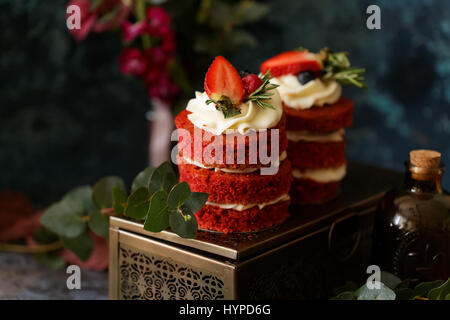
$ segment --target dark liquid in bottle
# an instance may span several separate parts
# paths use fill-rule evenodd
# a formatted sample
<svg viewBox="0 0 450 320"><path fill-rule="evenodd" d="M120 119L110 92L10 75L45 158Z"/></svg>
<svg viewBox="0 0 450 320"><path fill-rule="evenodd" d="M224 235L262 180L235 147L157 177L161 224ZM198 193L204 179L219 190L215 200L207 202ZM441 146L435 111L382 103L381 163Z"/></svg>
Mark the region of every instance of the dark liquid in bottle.
<svg viewBox="0 0 450 320"><path fill-rule="evenodd" d="M442 190L440 184L443 168L435 176L431 175L428 180L418 176L422 180L417 180L417 175L410 173L411 165L407 164L406 176L403 188L393 190L386 194L379 206L375 226L375 263L385 270L393 273L402 279L408 278L413 279L430 280L441 279L446 280L450 275L450 195Z"/></svg>

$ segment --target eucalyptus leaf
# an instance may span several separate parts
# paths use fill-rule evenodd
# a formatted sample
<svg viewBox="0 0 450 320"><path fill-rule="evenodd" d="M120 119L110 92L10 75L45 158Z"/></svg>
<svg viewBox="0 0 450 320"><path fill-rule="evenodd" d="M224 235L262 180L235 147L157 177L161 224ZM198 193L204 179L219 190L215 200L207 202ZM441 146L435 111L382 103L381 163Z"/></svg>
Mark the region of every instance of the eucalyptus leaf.
<svg viewBox="0 0 450 320"><path fill-rule="evenodd" d="M440 285L440 286L430 290L427 295L430 300L446 300L446 296L450 294L450 277L446 282Z"/></svg>
<svg viewBox="0 0 450 320"><path fill-rule="evenodd" d="M338 294L338 295L330 299L333 300L356 300L356 298L352 291L345 291Z"/></svg>
<svg viewBox="0 0 450 320"><path fill-rule="evenodd" d="M77 201L79 201L83 204L85 212L88 212L95 209L95 206L92 200L92 187L88 185L84 185L73 189L67 193L65 195L62 199L63 200L69 199Z"/></svg>
<svg viewBox="0 0 450 320"><path fill-rule="evenodd" d="M34 254L35 259L41 264L49 268L54 270L63 268L66 264L66 261L57 254L58 253L52 252L48 252L46 253L38 253Z"/></svg>
<svg viewBox="0 0 450 320"><path fill-rule="evenodd" d="M382 283L389 287L389 288L393 290L402 282L400 278L399 278L393 274L385 271L381 271L380 279Z"/></svg>
<svg viewBox="0 0 450 320"><path fill-rule="evenodd" d="M144 225L144 229L153 232L159 232L168 228L169 224L169 209L167 204L168 196L166 192L161 190L154 193L151 199L147 217Z"/></svg>
<svg viewBox="0 0 450 320"><path fill-rule="evenodd" d="M124 213L125 216L130 217L137 220L141 220L145 218L149 209L149 205L151 196L146 187L140 187L133 192L129 197Z"/></svg>
<svg viewBox="0 0 450 320"><path fill-rule="evenodd" d="M113 207L114 211L118 214L123 214L124 211L127 205L127 195L126 193L123 189L116 187L113 190Z"/></svg>
<svg viewBox="0 0 450 320"><path fill-rule="evenodd" d="M167 201L168 206L173 209L175 209L181 206L188 200L191 195L191 191L189 185L185 182L181 182L173 187L170 192Z"/></svg>
<svg viewBox="0 0 450 320"><path fill-rule="evenodd" d="M89 228L97 235L104 238L108 238L109 232L109 216L102 214L100 210L95 210L91 212L90 212L89 216L90 218L88 222Z"/></svg>
<svg viewBox="0 0 450 320"><path fill-rule="evenodd" d="M163 190L169 193L171 189L177 182L177 178L174 170L171 164L166 161L153 171L152 175L151 175L148 188L151 195L157 191Z"/></svg>
<svg viewBox="0 0 450 320"><path fill-rule="evenodd" d="M69 238L74 238L80 236L86 229L86 223L83 218L84 212L84 206L82 202L68 198L52 205L44 211L44 213L40 219L42 225L51 231L61 236Z"/></svg>
<svg viewBox="0 0 450 320"><path fill-rule="evenodd" d="M354 293L357 298L357 300L395 300L396 296L395 292L390 289L389 287L380 282L380 287L379 289L373 288L374 289L369 289L365 283L360 289L359 289Z"/></svg>
<svg viewBox="0 0 450 320"><path fill-rule="evenodd" d="M117 187L121 189L126 190L124 181L120 177L111 176L107 177L101 179L94 185L92 194L92 198L94 203L99 209L112 207L113 203L113 189Z"/></svg>
<svg viewBox="0 0 450 320"><path fill-rule="evenodd" d="M207 193L197 192L191 192L189 199L185 202L183 206L189 208L190 211L194 214L198 212L205 204L209 196Z"/></svg>
<svg viewBox="0 0 450 320"><path fill-rule="evenodd" d="M132 183L132 188L131 190L133 191L140 187L147 187L149 183L149 180L155 168L151 166L149 166L138 174L134 179Z"/></svg>
<svg viewBox="0 0 450 320"><path fill-rule="evenodd" d="M421 297L427 297L428 294L430 290L436 288L440 286L443 282L442 280L435 280L437 281L424 282L417 285L414 289L414 296Z"/></svg>
<svg viewBox="0 0 450 320"><path fill-rule="evenodd" d="M185 207L181 207L182 214L179 212L172 212L170 215L169 222L170 226L174 232L183 238L195 238L198 227L197 221L195 216L189 209Z"/></svg>
<svg viewBox="0 0 450 320"><path fill-rule="evenodd" d="M90 256L94 248L94 244L93 240L89 234L90 233L84 233L76 238L68 238L62 237L62 241L64 246L74 253L81 261L85 262Z"/></svg>
<svg viewBox="0 0 450 320"><path fill-rule="evenodd" d="M33 237L34 241L39 244L47 244L54 243L58 241L59 241L59 236L55 233L52 232L46 228L42 226L41 226L34 232Z"/></svg>
<svg viewBox="0 0 450 320"><path fill-rule="evenodd" d="M396 290L396 294L397 300L411 300L414 296L414 291L410 288L401 288L398 290Z"/></svg>

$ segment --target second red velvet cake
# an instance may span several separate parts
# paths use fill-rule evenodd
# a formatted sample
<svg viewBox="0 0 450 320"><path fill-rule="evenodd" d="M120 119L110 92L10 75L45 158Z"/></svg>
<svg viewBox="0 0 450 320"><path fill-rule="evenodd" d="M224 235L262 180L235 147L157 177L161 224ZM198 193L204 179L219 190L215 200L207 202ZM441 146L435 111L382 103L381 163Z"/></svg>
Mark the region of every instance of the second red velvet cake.
<svg viewBox="0 0 450 320"><path fill-rule="evenodd" d="M332 199L338 195L340 183L346 173L346 167L345 148L346 144L344 129L352 125L354 102L341 96L342 90L341 84L354 84L358 86L365 86L362 82L364 70L351 68L345 52L335 53L326 48L319 53L315 54L303 49L294 50L282 53L268 60L261 64L261 73L271 69L274 76L272 82L279 85L278 90L280 94L287 122L288 156L292 164L292 175L294 179L290 192L295 203L319 203Z"/></svg>
<svg viewBox="0 0 450 320"><path fill-rule="evenodd" d="M272 227L282 222L289 216L288 207L290 203L289 191L292 180L291 166L286 151L288 145L285 128L286 124L280 97L275 85L271 84L269 74L259 76L245 72L240 74L224 57L217 57L209 68L205 78L205 92L196 92L196 97L190 100L185 110L176 117L175 124L179 130L178 155L177 161L180 174L180 180L188 183L192 191L209 193L206 205L196 215L200 229L229 233L234 232L252 232Z"/></svg>

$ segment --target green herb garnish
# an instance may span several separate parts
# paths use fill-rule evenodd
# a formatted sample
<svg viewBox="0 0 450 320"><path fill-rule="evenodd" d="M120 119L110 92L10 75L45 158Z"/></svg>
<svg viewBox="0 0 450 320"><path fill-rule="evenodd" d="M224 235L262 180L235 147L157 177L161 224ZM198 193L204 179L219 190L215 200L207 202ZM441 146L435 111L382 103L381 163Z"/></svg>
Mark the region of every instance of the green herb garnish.
<svg viewBox="0 0 450 320"><path fill-rule="evenodd" d="M206 101L206 104L214 103L217 110L221 111L223 114L225 119L230 118L241 113L240 109L232 103L232 101L226 96L223 95L217 100L210 99Z"/></svg>
<svg viewBox="0 0 450 320"><path fill-rule="evenodd" d="M355 68L351 67L350 62L347 57L348 53L346 52L334 52L328 48L324 48L320 54L323 55L323 69L324 73L321 78L324 80L335 80L343 84L355 85L360 88L367 88L367 85L363 82L364 80L365 68Z"/></svg>
<svg viewBox="0 0 450 320"><path fill-rule="evenodd" d="M274 89L278 87L279 85L271 83L270 84L270 79L272 79L271 75L270 70L266 72L266 73L262 78L260 77L262 81L262 83L260 87L248 96L248 97L244 102L252 101L256 103L257 105L263 109L267 108L266 107L271 109L275 109L272 105L266 102L266 101L271 99L271 96L275 93L269 91Z"/></svg>

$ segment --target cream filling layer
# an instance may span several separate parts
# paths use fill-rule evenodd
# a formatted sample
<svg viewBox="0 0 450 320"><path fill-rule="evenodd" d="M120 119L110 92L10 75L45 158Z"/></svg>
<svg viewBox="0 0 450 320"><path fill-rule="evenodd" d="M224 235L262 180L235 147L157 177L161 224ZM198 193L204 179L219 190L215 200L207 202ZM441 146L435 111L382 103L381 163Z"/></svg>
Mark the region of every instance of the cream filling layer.
<svg viewBox="0 0 450 320"><path fill-rule="evenodd" d="M186 158L188 157L183 157L184 160L188 163L204 169L213 170L214 168L215 172L220 171L228 173L249 173L254 172L260 170L260 168L253 168L237 169L223 168L207 167L203 165L203 164L192 159ZM285 151L284 150L274 165L277 167L279 166L281 161L285 160L287 157L287 152Z"/></svg>
<svg viewBox="0 0 450 320"><path fill-rule="evenodd" d="M303 178L307 178L313 180L317 182L324 183L334 182L342 180L346 174L346 164L335 168L313 169L307 169L302 171L294 168L292 172L293 177L299 179Z"/></svg>
<svg viewBox="0 0 450 320"><path fill-rule="evenodd" d="M275 204L279 202L291 200L288 194L284 194L279 197L271 201L262 203L240 204L235 203L231 204L223 204L211 202L208 202L207 200L206 204L209 205L219 207L225 209L230 209L238 211L243 211L252 208L256 206L261 210L262 209L266 206Z"/></svg>
<svg viewBox="0 0 450 320"><path fill-rule="evenodd" d="M287 131L287 139L296 142L300 141L323 142L340 142L344 140L345 132L344 128L340 130L328 133L315 133L307 131Z"/></svg>

